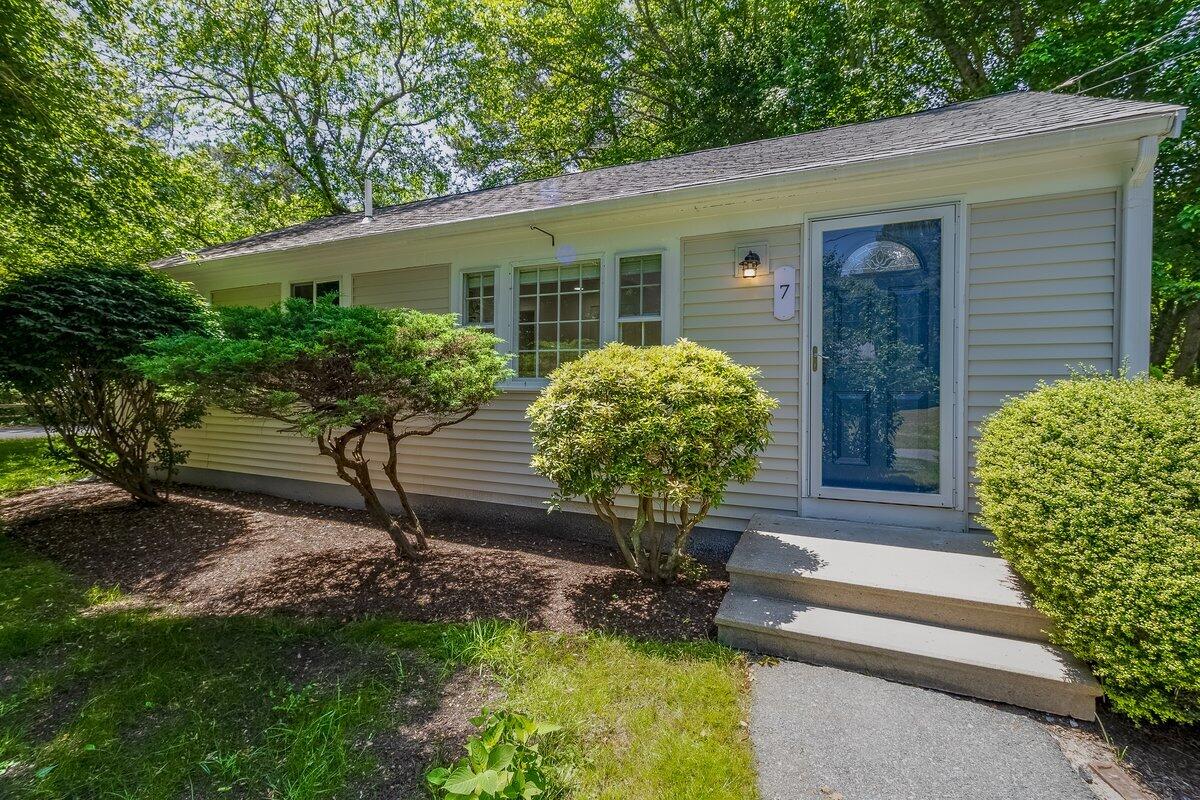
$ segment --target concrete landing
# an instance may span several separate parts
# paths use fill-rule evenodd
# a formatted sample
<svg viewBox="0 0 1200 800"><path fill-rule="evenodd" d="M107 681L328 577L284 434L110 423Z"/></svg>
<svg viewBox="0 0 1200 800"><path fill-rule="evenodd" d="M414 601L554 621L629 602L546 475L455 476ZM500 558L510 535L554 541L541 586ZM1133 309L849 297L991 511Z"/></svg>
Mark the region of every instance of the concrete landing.
<svg viewBox="0 0 1200 800"><path fill-rule="evenodd" d="M763 800L931 800L1097 800L1095 796L1063 756L1057 744L1035 719L1018 711L831 668L782 661L774 666L754 666L750 731L754 746Z"/></svg>

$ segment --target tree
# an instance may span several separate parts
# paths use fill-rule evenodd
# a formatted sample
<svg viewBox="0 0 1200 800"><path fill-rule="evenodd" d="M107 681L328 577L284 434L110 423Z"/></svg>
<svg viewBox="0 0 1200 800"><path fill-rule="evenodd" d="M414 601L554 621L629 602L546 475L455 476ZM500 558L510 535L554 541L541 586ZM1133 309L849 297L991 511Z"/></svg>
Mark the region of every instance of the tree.
<svg viewBox="0 0 1200 800"><path fill-rule="evenodd" d="M398 476L399 444L413 436L427 436L470 417L497 394L497 383L511 375L504 356L495 351L496 337L478 329L457 327L455 315L431 315L407 309L383 310L362 306L342 307L325 298L316 303L295 299L272 307L221 309L221 335L186 334L157 341L135 365L150 379L173 387L184 396L201 396L222 409L281 421L286 429L314 439L320 453L331 460L339 478L358 491L372 517L389 534L398 555L409 560L427 545L424 531ZM404 508L405 522L396 521L379 498L372 482L370 459L365 448L372 433L384 436L388 453L382 469ZM416 540L416 548L407 540L410 533Z"/></svg>
<svg viewBox="0 0 1200 800"><path fill-rule="evenodd" d="M325 213L347 211L360 197L365 177L373 178L380 201L389 202L411 199L445 188L436 148L426 146L435 122L455 95L449 70L443 17L455 14L456 5L416 0L267 0L146 0L134 4L135 35L127 41L132 60L158 95L162 114L181 122L188 133L234 145L250 163L282 164L294 175L306 196Z"/></svg>
<svg viewBox="0 0 1200 800"><path fill-rule="evenodd" d="M920 84L905 65L907 40L876 35L885 22L878 6L818 0L700 0L693 2L586 0L567 4L517 0L488 0L454 29L467 45L465 52L455 51L469 91L447 121L461 165L488 184L553 175L565 169L594 168L916 110L923 103Z"/></svg>
<svg viewBox="0 0 1200 800"><path fill-rule="evenodd" d="M101 55L123 23L112 5L35 0L0 0L0 153L0 270L54 263L135 263L228 240L295 220L295 209L288 204L264 204L243 196L240 185L206 150L186 150L172 153L135 123L134 93L124 72L108 57Z"/></svg>
<svg viewBox="0 0 1200 800"><path fill-rule="evenodd" d="M550 384L528 410L534 446L533 469L558 484L551 503L557 508L574 497L584 497L610 529L627 565L644 579L663 583L674 580L693 529L721 502L728 481L749 482L758 470L758 456L771 441L769 425L776 402L755 384L755 369L737 365L723 353L682 340L671 346L637 348L614 343L559 368L551 375ZM630 525L620 519L616 510L617 494L627 488L636 501L636 516ZM668 508L675 517L675 532L668 530Z"/></svg>
<svg viewBox="0 0 1200 800"><path fill-rule="evenodd" d="M171 439L175 430L198 422L204 407L193 398L173 396L128 367L125 360L142 352L154 337L204 333L212 326L207 306L192 291L162 274L142 267L57 266L9 275L0 286L0 380L14 387L40 424L59 437L66 456L94 474L126 490L139 502L155 504L164 502L152 472L160 470L167 486L186 456Z"/></svg>

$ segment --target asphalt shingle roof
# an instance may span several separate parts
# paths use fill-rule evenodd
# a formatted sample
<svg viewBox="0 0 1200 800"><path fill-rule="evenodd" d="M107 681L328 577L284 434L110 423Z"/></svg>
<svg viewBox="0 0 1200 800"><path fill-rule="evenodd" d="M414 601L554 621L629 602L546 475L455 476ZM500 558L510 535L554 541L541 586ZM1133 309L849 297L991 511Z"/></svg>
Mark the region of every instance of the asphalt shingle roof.
<svg viewBox="0 0 1200 800"><path fill-rule="evenodd" d="M190 257L182 255L160 261L157 266L170 266L196 258L205 260L282 250L378 234L699 186L771 174L802 171L981 143L1176 111L1178 106L1067 94L1015 92L905 115L583 172L377 208L372 222L363 225L361 212L322 217L282 229L207 248Z"/></svg>

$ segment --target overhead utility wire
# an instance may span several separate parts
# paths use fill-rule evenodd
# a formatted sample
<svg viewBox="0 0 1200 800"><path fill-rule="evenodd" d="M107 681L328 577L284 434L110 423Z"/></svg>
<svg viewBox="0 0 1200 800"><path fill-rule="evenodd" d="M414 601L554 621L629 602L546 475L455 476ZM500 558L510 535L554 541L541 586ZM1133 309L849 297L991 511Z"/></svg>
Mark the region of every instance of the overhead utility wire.
<svg viewBox="0 0 1200 800"><path fill-rule="evenodd" d="M1180 33L1195 27L1200 23L1200 16L1145 44L1123 54L1107 62L1067 80L1054 87L1050 91L1055 91L1077 83L1083 78L1093 74L1125 59L1144 51Z"/></svg>
<svg viewBox="0 0 1200 800"><path fill-rule="evenodd" d="M1116 78L1111 79L1087 88L1086 91L1092 91L1133 76L1145 71L1170 64L1186 56L1200 52L1200 45L1187 51L1182 52L1156 63L1130 72Z"/></svg>

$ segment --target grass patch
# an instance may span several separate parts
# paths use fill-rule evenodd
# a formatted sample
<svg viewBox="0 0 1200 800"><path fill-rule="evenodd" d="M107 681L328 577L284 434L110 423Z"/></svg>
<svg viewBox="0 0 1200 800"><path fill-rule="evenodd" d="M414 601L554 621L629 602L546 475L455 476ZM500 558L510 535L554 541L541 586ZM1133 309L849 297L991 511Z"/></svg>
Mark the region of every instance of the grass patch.
<svg viewBox="0 0 1200 800"><path fill-rule="evenodd" d="M45 439L0 440L0 497L13 495L42 487L66 482L83 477L86 473L74 465L57 458L50 453Z"/></svg>
<svg viewBox="0 0 1200 800"><path fill-rule="evenodd" d="M378 619L345 624L259 617L180 617L125 604L116 590L83 586L52 564L0 536L0 796L16 798L117 798L266 797L299 800L370 795L378 774L369 741L404 722L413 697L434 698L454 668L477 667L501 683L507 705L566 728L556 760L565 767L572 798L751 798L755 796L750 750L744 731L746 666L738 656L714 644L649 645L615 637L536 634L510 624L435 625ZM298 654L315 654L318 666L300 670Z"/></svg>
<svg viewBox="0 0 1200 800"><path fill-rule="evenodd" d="M747 667L744 657L714 643L653 644L604 635L567 636L549 633L527 633L516 626L483 622L453 630L446 635L443 646L453 653L494 670L505 687L508 705L538 719L565 726L573 752L562 754L569 767L573 796L616 800L624 798L757 798L755 775L745 722L747 711Z"/></svg>

